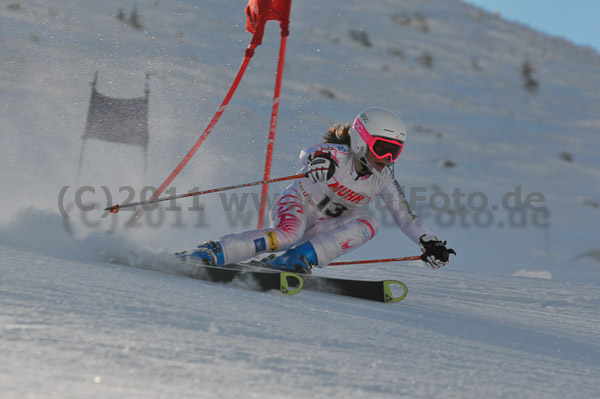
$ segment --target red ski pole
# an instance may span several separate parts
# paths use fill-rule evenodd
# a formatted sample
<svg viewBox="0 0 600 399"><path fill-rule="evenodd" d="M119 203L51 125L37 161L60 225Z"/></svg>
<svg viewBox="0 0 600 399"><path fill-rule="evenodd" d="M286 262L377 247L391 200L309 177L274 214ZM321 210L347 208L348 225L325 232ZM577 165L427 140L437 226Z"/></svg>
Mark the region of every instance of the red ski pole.
<svg viewBox="0 0 600 399"><path fill-rule="evenodd" d="M117 204L103 209L109 211L112 213L118 213L121 208L130 207L141 205L146 205L154 203L201 195L223 191L263 184L267 184L306 177L306 174L298 174L284 177L241 184L230 186L183 194L168 197L152 199L145 201L134 202L121 205Z"/></svg>
<svg viewBox="0 0 600 399"><path fill-rule="evenodd" d="M330 263L328 266L334 266L347 265L358 264L377 263L392 262L396 262L416 260L421 260L421 256L408 256L410 257L396 258L379 259L369 260L347 261Z"/></svg>

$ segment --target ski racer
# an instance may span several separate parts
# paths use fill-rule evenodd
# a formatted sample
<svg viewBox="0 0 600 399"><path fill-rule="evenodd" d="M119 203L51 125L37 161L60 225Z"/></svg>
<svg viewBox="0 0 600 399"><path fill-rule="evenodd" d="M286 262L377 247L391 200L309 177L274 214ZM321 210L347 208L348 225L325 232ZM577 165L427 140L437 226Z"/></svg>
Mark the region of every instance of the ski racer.
<svg viewBox="0 0 600 399"><path fill-rule="evenodd" d="M244 261L266 252L286 251L266 262L273 267L287 271L307 273L315 266L324 267L337 258L353 250L373 238L378 230L378 222L375 216L361 209L377 195L381 196L398 227L413 241L419 245L424 254L422 258L429 267L438 269L449 263L449 254L456 252L446 248L446 243L437 239L410 209L401 188L395 179L392 167L402 151L407 136L404 122L394 113L383 108L372 107L361 111L351 126L333 125L326 133L322 144L310 146L301 152L302 172L307 173L307 178L298 179L280 193L279 201L270 210L271 228L248 231L224 236L215 241L208 241L198 246L194 251L181 253L179 257L199 260L205 264L217 266Z"/></svg>

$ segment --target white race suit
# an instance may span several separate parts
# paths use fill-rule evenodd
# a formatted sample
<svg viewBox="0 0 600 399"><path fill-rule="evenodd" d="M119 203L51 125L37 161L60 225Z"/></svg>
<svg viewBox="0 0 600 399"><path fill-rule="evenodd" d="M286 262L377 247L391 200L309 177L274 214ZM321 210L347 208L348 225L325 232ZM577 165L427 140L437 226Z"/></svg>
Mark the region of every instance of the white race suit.
<svg viewBox="0 0 600 399"><path fill-rule="evenodd" d="M308 154L327 151L337 163L334 175L326 182L313 183L309 178L297 179L281 193L279 199L270 210L271 228L247 231L242 233L226 235L219 239L223 249L225 263L235 263L249 259L261 253L283 251L307 241L311 242L317 255L318 266L324 267L338 257L356 248L374 237L378 230L379 225L375 216L368 212L359 210L373 200L376 195L380 195L399 228L414 242L418 244L420 235L432 235L418 217L411 212L402 190L397 182L390 178L391 172L386 169L387 181L369 173L363 176L359 175L355 167L355 159L349 152L348 145L326 143L309 147L301 152L300 156L303 166L302 172L308 171Z"/></svg>

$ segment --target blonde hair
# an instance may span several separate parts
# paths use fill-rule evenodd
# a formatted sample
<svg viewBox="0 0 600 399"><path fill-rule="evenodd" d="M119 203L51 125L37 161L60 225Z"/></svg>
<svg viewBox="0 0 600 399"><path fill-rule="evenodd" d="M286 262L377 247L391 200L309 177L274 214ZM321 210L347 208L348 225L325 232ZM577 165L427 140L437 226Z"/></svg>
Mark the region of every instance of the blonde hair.
<svg viewBox="0 0 600 399"><path fill-rule="evenodd" d="M340 144L350 146L350 133L349 135L350 126L351 125L347 124L342 127L340 124L336 124L329 128L323 137L325 143Z"/></svg>

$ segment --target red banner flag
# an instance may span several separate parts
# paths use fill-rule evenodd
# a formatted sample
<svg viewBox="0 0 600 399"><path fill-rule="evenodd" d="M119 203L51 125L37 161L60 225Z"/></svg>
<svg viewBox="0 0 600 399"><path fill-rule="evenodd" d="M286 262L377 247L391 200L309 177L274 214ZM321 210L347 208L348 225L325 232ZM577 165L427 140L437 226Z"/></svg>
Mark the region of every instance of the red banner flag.
<svg viewBox="0 0 600 399"><path fill-rule="evenodd" d="M249 0L246 10L247 21L246 22L246 31L254 34L252 41L253 44L258 45L262 44L262 39L264 32L264 26L268 20L276 20L280 22L281 30L281 36L286 38L289 34L289 19L291 4L291 0Z"/></svg>

